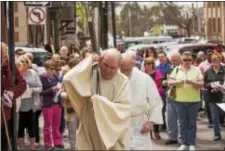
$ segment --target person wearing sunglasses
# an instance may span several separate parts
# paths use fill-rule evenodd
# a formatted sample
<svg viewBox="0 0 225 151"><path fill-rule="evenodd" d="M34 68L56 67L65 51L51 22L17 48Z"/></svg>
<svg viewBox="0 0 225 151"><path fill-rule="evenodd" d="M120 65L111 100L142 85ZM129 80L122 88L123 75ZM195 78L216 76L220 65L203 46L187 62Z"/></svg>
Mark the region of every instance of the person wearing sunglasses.
<svg viewBox="0 0 225 151"><path fill-rule="evenodd" d="M216 141L221 140L220 123L220 114L224 112L215 104L218 103L222 103L223 99L223 94L220 90L220 89L213 88L212 83L213 82L219 82L219 84L223 85L224 81L225 71L223 66L221 65L222 57L219 53L213 53L211 57L211 62L212 66L206 71L204 78L205 86L207 90L207 98L209 105L208 103L210 110L212 119L212 123L214 131L214 141Z"/></svg>
<svg viewBox="0 0 225 151"><path fill-rule="evenodd" d="M157 87L159 93L162 98L163 93L163 89L161 85L162 74L163 76L162 72L160 72L157 68L156 70L155 63L155 59L151 57L147 58L144 61L145 73L147 73L154 81ZM159 131L159 126L161 125L155 124L154 127L154 135L156 139L161 139L161 137Z"/></svg>
<svg viewBox="0 0 225 151"><path fill-rule="evenodd" d="M196 133L197 129L197 112L199 107L200 97L200 89L203 85L204 84L203 80L203 76L199 68L192 65L193 59L192 53L188 51L182 53L182 65L179 66L174 69L171 74L168 83L169 86L175 86L176 91L175 92L175 97L174 102L175 108L178 114L179 127L180 131L181 139L181 144L182 144L178 150L195 150Z"/></svg>
<svg viewBox="0 0 225 151"><path fill-rule="evenodd" d="M61 113L62 111L59 99L57 99L57 95L59 92L61 88L61 86L58 79L55 74L55 65L52 60L47 60L44 64L45 70L46 68L46 73L40 76L43 87L43 91L41 93L42 100L41 101L42 107L41 105L42 112L44 119L44 130L43 128L44 134L44 146L46 150L50 150L54 148L54 147L59 148L64 148L62 136L59 130L60 129Z"/></svg>
<svg viewBox="0 0 225 151"><path fill-rule="evenodd" d="M30 69L31 63L29 59L26 55L24 55L19 57L19 60L21 64L20 67L20 72L23 76L26 81L27 85L27 88L21 99L21 103L19 111L19 122L18 133L19 145L20 149L25 149L25 141L24 130L27 129L28 131L29 136L30 140L30 149L33 150L36 148L36 140L38 133L36 136L36 129L39 128L38 125L34 119L35 119L36 112L39 107L40 103L40 94L42 90L42 84L39 77L38 73L32 69Z"/></svg>
<svg viewBox="0 0 225 151"><path fill-rule="evenodd" d="M206 51L206 60L199 65L199 67L203 75L204 77L204 75L209 68L210 68L212 64L211 59L211 57L214 51L215 52L218 50L212 50L210 49ZM205 102L205 108L209 124L208 122L208 128L212 128L213 127L212 122L212 118L210 110L209 103L210 100L208 100L208 95L207 97L208 93L207 90L204 86L201 90L202 90L203 97ZM220 122L221 126L225 127L224 126L224 115L222 114L220 114ZM222 65L224 65L222 61L219 63ZM222 58L223 60L223 57Z"/></svg>

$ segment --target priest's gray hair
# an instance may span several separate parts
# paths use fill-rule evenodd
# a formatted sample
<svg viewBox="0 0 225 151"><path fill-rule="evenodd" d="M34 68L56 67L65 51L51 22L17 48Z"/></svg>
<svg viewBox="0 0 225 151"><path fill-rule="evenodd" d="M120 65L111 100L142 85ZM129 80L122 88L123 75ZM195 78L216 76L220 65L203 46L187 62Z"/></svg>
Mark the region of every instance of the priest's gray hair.
<svg viewBox="0 0 225 151"><path fill-rule="evenodd" d="M170 54L170 58L169 58L171 61L171 58L176 56L177 57L181 58L181 56L179 52L172 52L174 53Z"/></svg>
<svg viewBox="0 0 225 151"><path fill-rule="evenodd" d="M131 59L129 60L133 62L133 64L136 64L136 53L133 51L126 51L126 52L122 54L122 58L123 60L127 59Z"/></svg>
<svg viewBox="0 0 225 151"><path fill-rule="evenodd" d="M101 58L103 59L106 54L109 55L111 55L117 59L119 64L121 63L122 58L122 54L115 48L111 48L104 50L101 54Z"/></svg>

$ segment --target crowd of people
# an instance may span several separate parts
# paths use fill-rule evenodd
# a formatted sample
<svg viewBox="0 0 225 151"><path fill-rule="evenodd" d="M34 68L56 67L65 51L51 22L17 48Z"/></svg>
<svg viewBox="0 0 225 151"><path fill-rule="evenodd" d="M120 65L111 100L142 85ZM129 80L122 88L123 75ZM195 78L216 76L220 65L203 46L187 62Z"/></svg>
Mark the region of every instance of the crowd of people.
<svg viewBox="0 0 225 151"><path fill-rule="evenodd" d="M223 85L225 74L223 59L221 54L213 50L200 51L197 55L189 51L181 53L173 53L168 57L166 53L161 49L148 48L134 52L129 51L122 54L114 48L109 48L99 55L88 48L84 48L80 51L76 51L71 54L66 46L61 47L58 54L53 53L51 58L44 63L45 73L39 75L32 53L26 53L22 50L17 50L15 61L16 67L16 86L14 87L10 78L11 72L9 68L9 61L7 55L7 44L1 43L2 53L2 101L7 95L11 100L16 99L18 120L17 126L18 146L21 149L25 149L25 135L28 134L30 141L29 150L36 150L40 145L40 126L39 121L41 113L44 121L43 133L44 149L49 150L56 148L64 148L64 144L63 140L65 129L68 128L69 134L68 138L70 144L71 150L82 149L110 149L114 150L125 149L138 150L144 149L148 150L152 149L151 144L151 139L161 139L161 132L166 131L168 135L168 140L164 143L167 145L178 144L180 139L181 145L177 150L195 150L196 140L198 111L202 110L202 102L204 101L209 123L208 127L214 129L214 142L222 139L220 126L224 126L224 112L215 104L223 102L223 89L215 86L215 83ZM6 116L6 122L8 126L8 130L11 131L10 105L3 103ZM6 125L2 124L2 151L8 147L7 142ZM131 128L131 136L128 134Z"/></svg>

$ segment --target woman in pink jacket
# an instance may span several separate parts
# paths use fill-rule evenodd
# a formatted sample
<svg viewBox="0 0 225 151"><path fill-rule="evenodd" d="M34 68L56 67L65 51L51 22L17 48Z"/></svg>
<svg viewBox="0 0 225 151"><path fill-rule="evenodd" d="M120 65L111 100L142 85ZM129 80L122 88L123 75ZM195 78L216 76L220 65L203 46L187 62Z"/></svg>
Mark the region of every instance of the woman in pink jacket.
<svg viewBox="0 0 225 151"><path fill-rule="evenodd" d="M151 76L153 80L154 80L156 85L158 89L158 91L161 97L163 94L163 89L161 85L161 82L163 74L162 72L156 69L155 64L155 59L151 57L148 58L147 57L144 61L144 67L145 73L146 73L150 76ZM161 137L159 133L159 125L154 125L154 135L156 139L161 139Z"/></svg>

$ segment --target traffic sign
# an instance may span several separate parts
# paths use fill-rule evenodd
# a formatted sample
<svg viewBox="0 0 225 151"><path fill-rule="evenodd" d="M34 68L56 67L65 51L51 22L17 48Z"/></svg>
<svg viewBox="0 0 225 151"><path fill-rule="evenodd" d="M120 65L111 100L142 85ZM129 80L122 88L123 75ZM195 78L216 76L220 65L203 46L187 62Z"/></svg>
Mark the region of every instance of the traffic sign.
<svg viewBox="0 0 225 151"><path fill-rule="evenodd" d="M46 8L44 7L29 7L28 14L28 21L29 25L44 25L46 21Z"/></svg>
<svg viewBox="0 0 225 151"><path fill-rule="evenodd" d="M36 6L41 7L50 7L51 6L51 2L35 1L34 2L30 1L26 1L25 3L24 1L24 6L31 7L36 7L34 6L38 7Z"/></svg>

